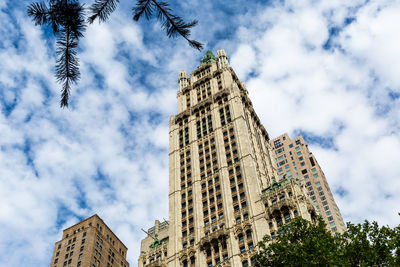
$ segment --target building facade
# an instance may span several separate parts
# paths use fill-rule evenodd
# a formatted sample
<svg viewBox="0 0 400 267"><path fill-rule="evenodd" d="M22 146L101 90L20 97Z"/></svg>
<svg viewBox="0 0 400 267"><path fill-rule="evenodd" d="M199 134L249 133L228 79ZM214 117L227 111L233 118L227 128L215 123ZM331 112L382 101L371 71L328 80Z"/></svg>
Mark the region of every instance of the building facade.
<svg viewBox="0 0 400 267"><path fill-rule="evenodd" d="M61 240L55 243L54 251L51 260L50 267L63 267L65 266L72 267L129 267L129 264L126 260L127 248L103 221L98 215L94 215L62 231L64 232Z"/></svg>
<svg viewBox="0 0 400 267"><path fill-rule="evenodd" d="M267 234L273 237L277 234L279 225L299 216L311 221L316 219L316 210L306 191L303 180L298 178L278 175L275 160L275 153L270 144L270 139L253 108L246 88L229 65L227 56L224 50L219 50L216 58L209 50L205 55L200 65L190 76L184 71L179 74L178 107L178 114L170 118L169 145L169 222L165 222L162 228L159 223L150 229L147 237L142 241L138 267L147 266L252 266L251 259L256 244Z"/></svg>
<svg viewBox="0 0 400 267"><path fill-rule="evenodd" d="M274 152L275 162L278 174L280 179L286 178L290 179L295 178L302 179L307 189L307 191L319 215L321 215L327 225L328 229L334 233L337 232L343 233L346 229L342 217L334 199L326 178L325 175L315 157L310 151L302 136L297 137L293 140L291 140L287 133L286 133L270 141L272 147Z"/></svg>

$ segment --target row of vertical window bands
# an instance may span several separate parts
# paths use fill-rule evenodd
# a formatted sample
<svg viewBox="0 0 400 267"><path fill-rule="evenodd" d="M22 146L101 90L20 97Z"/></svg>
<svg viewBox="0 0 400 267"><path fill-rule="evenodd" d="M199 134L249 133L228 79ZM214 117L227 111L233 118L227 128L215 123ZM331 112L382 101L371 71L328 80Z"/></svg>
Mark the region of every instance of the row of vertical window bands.
<svg viewBox="0 0 400 267"><path fill-rule="evenodd" d="M182 218L182 227L186 227L188 224L189 222L189 226L193 226L191 225L195 222L194 221L192 216L191 215L187 221L186 218Z"/></svg>
<svg viewBox="0 0 400 267"><path fill-rule="evenodd" d="M216 222L217 223L224 219L224 214L221 191L221 186L219 177L218 175L213 177L209 178L201 184L202 190L203 215L204 219L205 233L209 232L209 226L211 220L211 227L217 228Z"/></svg>
<svg viewBox="0 0 400 267"><path fill-rule="evenodd" d="M248 210L248 208L240 207L239 205L235 205L237 206L234 206L234 209L235 223L238 224L249 219ZM245 207L247 207L247 203L243 202L245 205Z"/></svg>
<svg viewBox="0 0 400 267"><path fill-rule="evenodd" d="M213 265L213 260L215 264L216 265L220 264L220 263L228 260L229 258L228 259L227 245L225 240L220 241L220 248L217 242L211 245L210 246L205 252L206 254L206 258L207 266L212 267Z"/></svg>
<svg viewBox="0 0 400 267"><path fill-rule="evenodd" d="M181 152L180 156L181 160L180 159L181 170L180 168L181 172L180 178L181 180L181 190L192 186L192 182L191 163L190 150L185 151L187 152Z"/></svg>
<svg viewBox="0 0 400 267"><path fill-rule="evenodd" d="M182 266L185 267L194 267L195 265L195 257L193 256L189 259L191 260L185 260L182 262Z"/></svg>
<svg viewBox="0 0 400 267"><path fill-rule="evenodd" d="M197 119L197 120L201 117L203 117L211 111L211 103L205 103L204 106L200 107L199 109L195 109L193 112L195 115Z"/></svg>
<svg viewBox="0 0 400 267"><path fill-rule="evenodd" d="M254 246L251 233L251 230L248 230L246 233L246 241L243 234L242 233L238 235L238 240L240 252L243 253L250 250L254 249Z"/></svg>
<svg viewBox="0 0 400 267"><path fill-rule="evenodd" d="M182 237L187 237L189 232L189 235L194 233L194 227L191 227L187 230L182 231Z"/></svg>
<svg viewBox="0 0 400 267"><path fill-rule="evenodd" d="M188 93L187 91L185 95L186 97L186 107L190 107L191 103L190 102L190 91L188 91Z"/></svg>
<svg viewBox="0 0 400 267"><path fill-rule="evenodd" d="M193 246L195 243L195 239L194 235L187 237L182 239L182 246L183 248L187 248L189 246Z"/></svg>
<svg viewBox="0 0 400 267"><path fill-rule="evenodd" d="M221 90L223 89L221 77L221 75L217 75L219 76L216 76L218 85L218 89Z"/></svg>
<svg viewBox="0 0 400 267"><path fill-rule="evenodd" d="M210 66L206 66L208 67L205 67L202 71L197 73L196 76L197 79L199 80L199 79L208 75L211 74L211 70Z"/></svg>
<svg viewBox="0 0 400 267"><path fill-rule="evenodd" d="M181 152L180 155L180 167L181 177L187 176L185 177L189 178L191 177L191 168L190 153L190 149L188 149L184 152Z"/></svg>
<svg viewBox="0 0 400 267"><path fill-rule="evenodd" d="M185 126L188 122L188 116L185 116L183 119L179 118L177 119L176 123L178 123L179 127L182 127L185 123Z"/></svg>
<svg viewBox="0 0 400 267"><path fill-rule="evenodd" d="M197 101L199 102L207 98L208 97L210 97L212 93L211 92L211 87L210 82L207 82L206 86L204 86L200 88L197 89Z"/></svg>
<svg viewBox="0 0 400 267"><path fill-rule="evenodd" d="M226 158L228 167L233 165L233 164L237 165L239 163L238 150L237 152L235 137L233 127L230 127L228 131L225 131L223 132L225 147ZM229 137L226 136L228 136L228 132L229 130ZM233 161L232 159L233 157Z"/></svg>
<svg viewBox="0 0 400 267"><path fill-rule="evenodd" d="M189 216L193 214L193 199L190 195L186 203L186 198L182 197L181 207L182 206L181 210L182 220L184 220L188 214ZM190 190L189 190L190 192L192 191Z"/></svg>
<svg viewBox="0 0 400 267"><path fill-rule="evenodd" d="M231 123L231 115L229 105L227 104L224 108L220 108L219 111L220 116L221 126L224 126L230 123Z"/></svg>
<svg viewBox="0 0 400 267"><path fill-rule="evenodd" d="M179 132L179 144L180 148L184 148L182 147L189 145L189 128L187 127L183 128L185 129L180 129Z"/></svg>
<svg viewBox="0 0 400 267"><path fill-rule="evenodd" d="M213 189L212 187L208 189L208 192L209 196L212 196L214 191L214 187ZM207 190L202 190L202 197L205 198L207 197ZM220 185L216 185L215 190L216 192L220 192ZM210 203L214 203L214 198L210 198ZM218 194L218 200L220 199Z"/></svg>
<svg viewBox="0 0 400 267"><path fill-rule="evenodd" d="M189 238L191 239L190 244L194 244L194 225L193 210L193 206L192 189L188 189L187 192L187 199L186 196L186 192L181 195L182 219L181 217L182 229L182 239L183 237L182 243L185 248L187 245L187 231L189 231Z"/></svg>
<svg viewBox="0 0 400 267"><path fill-rule="evenodd" d="M213 132L213 130L212 117L210 113L207 117L203 117L198 120L197 120L196 124L197 138L199 139Z"/></svg>
<svg viewBox="0 0 400 267"><path fill-rule="evenodd" d="M218 163L216 151L215 141L215 137L213 135L209 138L204 140L203 142L199 143L198 150L199 148L199 157L200 171L200 175L201 179L204 179L213 175L214 174L218 173Z"/></svg>

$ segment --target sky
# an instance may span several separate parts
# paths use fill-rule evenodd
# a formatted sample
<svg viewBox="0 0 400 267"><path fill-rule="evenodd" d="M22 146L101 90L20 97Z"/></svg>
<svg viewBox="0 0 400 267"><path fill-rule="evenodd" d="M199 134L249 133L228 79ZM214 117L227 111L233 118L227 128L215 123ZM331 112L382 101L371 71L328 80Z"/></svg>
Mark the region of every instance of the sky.
<svg viewBox="0 0 400 267"><path fill-rule="evenodd" d="M31 1L0 0L0 267L49 266L55 242L61 239L63 229L97 213L128 247L128 262L136 267L140 248L140 240L146 236L140 229L152 227L155 219L168 219L168 118L177 112L178 73L184 68L189 74L196 68L205 52L224 48L237 75L246 85L255 109L272 139L286 132L293 138L302 135L324 171L344 220L359 223L366 219L393 226L400 223L400 76L400 1L381 0L377 1L299 0L264 1L204 0L170 1L174 11L188 21L195 18L200 22L192 31L192 38L204 43L205 48L201 53L193 49L181 38L168 39L155 19L133 22L131 12L134 1L122 1L107 23L90 25L79 45L81 80L72 88L69 109L59 108L60 88L53 75L55 60L54 40L49 34L49 29L35 26L26 15L26 7Z"/></svg>

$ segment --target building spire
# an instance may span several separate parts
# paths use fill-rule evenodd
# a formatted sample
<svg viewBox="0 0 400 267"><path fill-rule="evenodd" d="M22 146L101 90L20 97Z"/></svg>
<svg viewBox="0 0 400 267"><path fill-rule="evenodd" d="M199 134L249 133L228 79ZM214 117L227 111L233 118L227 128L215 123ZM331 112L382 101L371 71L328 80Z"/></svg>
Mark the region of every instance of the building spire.
<svg viewBox="0 0 400 267"><path fill-rule="evenodd" d="M201 65L206 64L213 62L216 62L217 59L213 53L209 50L208 50L201 61Z"/></svg>

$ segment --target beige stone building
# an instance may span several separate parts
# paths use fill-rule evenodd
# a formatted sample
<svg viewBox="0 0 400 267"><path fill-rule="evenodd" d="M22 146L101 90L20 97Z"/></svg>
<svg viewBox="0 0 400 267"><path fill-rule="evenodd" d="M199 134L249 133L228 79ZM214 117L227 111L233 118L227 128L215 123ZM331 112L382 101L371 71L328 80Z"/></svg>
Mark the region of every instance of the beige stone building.
<svg viewBox="0 0 400 267"><path fill-rule="evenodd" d="M229 65L227 56L224 50L219 50L216 58L209 50L205 55L200 65L190 76L184 71L179 74L178 107L178 114L170 118L169 147L169 222L160 223L156 221L156 225L149 230L148 236L142 241L138 267L147 266L252 266L251 257L255 251L256 244L267 234L273 237L277 234L278 226L299 215L311 221L316 218L316 210L306 191L303 180L293 176L280 177L277 171L274 152L270 145L270 139L253 108L246 88Z"/></svg>
<svg viewBox="0 0 400 267"><path fill-rule="evenodd" d="M66 266L71 267L129 267L129 264L126 260L127 248L103 221L98 215L94 215L64 230L63 235L61 240L55 243L54 251L51 260L50 267L62 267Z"/></svg>
<svg viewBox="0 0 400 267"><path fill-rule="evenodd" d="M315 206L319 215L321 215L325 221L329 230L333 232L338 232L343 233L346 229L341 214L335 202L324 173L320 167L314 155L309 150L307 145L302 136L296 138L291 140L287 133L286 133L270 141L270 143L274 151L274 158L278 174L280 179L286 178L290 179L297 178L303 180L309 195Z"/></svg>

